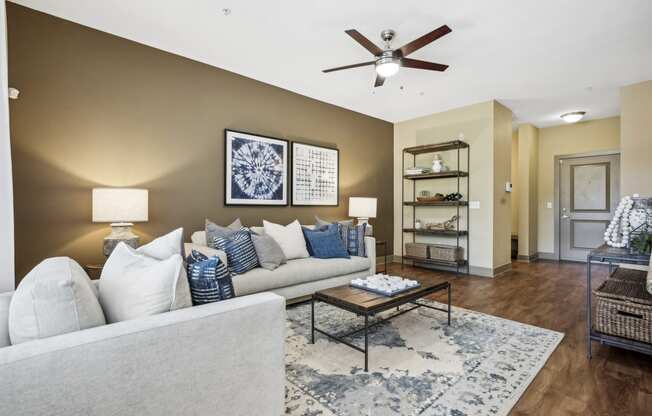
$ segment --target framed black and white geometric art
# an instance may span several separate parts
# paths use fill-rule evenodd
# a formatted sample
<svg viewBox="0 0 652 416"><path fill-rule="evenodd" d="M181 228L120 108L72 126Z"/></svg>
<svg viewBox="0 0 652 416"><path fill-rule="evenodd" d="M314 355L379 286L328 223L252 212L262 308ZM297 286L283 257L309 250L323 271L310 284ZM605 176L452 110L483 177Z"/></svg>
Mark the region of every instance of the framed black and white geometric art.
<svg viewBox="0 0 652 416"><path fill-rule="evenodd" d="M289 144L287 140L232 130L225 129L225 205L246 205L283 206L288 204L288 184Z"/></svg>
<svg viewBox="0 0 652 416"><path fill-rule="evenodd" d="M339 197L339 151L336 149L312 145L296 142L292 142L292 205L305 206L337 206Z"/></svg>

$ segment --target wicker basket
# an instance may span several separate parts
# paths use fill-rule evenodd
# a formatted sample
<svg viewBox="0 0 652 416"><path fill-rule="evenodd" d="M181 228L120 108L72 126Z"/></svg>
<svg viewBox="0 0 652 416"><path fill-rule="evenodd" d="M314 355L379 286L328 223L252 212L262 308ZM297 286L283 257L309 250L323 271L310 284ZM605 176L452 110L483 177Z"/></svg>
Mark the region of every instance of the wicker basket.
<svg viewBox="0 0 652 416"><path fill-rule="evenodd" d="M597 298L596 306L595 329L603 333L627 338L652 344L652 295L648 293L644 285L635 281L639 279L631 270L618 276L618 271L614 277L606 281L594 292ZM631 280L621 280L617 277L626 277ZM639 270L638 273L646 273Z"/></svg>
<svg viewBox="0 0 652 416"><path fill-rule="evenodd" d="M463 248L458 246L441 244L429 244L429 258L434 260L449 261L453 262L458 261L463 259Z"/></svg>
<svg viewBox="0 0 652 416"><path fill-rule="evenodd" d="M406 243L405 247L407 256L420 258L427 259L428 257L428 244L420 243Z"/></svg>

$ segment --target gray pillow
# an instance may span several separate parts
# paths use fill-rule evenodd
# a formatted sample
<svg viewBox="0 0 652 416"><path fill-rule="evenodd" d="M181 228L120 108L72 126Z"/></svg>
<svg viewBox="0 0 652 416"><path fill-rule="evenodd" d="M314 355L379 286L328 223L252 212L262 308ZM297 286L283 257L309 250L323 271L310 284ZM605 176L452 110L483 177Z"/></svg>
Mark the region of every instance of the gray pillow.
<svg viewBox="0 0 652 416"><path fill-rule="evenodd" d="M317 216L315 216L316 223L315 225L315 229L319 230L323 227L333 224L333 222L326 221ZM337 221L337 223L350 227L353 226L353 219L349 220L345 220Z"/></svg>
<svg viewBox="0 0 652 416"><path fill-rule="evenodd" d="M227 238L228 237L242 228L242 224L239 217L230 224L230 225L226 227L220 226L216 224L208 219L205 220L205 224L206 242L209 247L214 248L214 239L217 237Z"/></svg>
<svg viewBox="0 0 652 416"><path fill-rule="evenodd" d="M287 262L287 260L280 245L270 236L266 235L259 235L252 233L251 236L258 260L261 266L262 267L268 270L273 270Z"/></svg>

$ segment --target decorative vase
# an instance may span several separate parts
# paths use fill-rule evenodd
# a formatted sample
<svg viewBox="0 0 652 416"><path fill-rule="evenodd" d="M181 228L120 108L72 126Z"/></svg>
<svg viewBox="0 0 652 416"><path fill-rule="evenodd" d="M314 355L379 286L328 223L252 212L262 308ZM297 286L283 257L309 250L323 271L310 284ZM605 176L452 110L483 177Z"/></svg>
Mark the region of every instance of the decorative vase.
<svg viewBox="0 0 652 416"><path fill-rule="evenodd" d="M438 173L443 172L447 170L440 155L439 154L435 154L433 159L432 166L432 171L436 173Z"/></svg>

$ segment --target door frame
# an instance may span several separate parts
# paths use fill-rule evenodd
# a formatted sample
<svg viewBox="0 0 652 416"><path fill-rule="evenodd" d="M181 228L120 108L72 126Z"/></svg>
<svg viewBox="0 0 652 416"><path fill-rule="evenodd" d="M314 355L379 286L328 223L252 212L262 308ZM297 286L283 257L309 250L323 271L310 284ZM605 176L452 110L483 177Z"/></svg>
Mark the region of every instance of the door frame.
<svg viewBox="0 0 652 416"><path fill-rule="evenodd" d="M591 157L602 156L621 155L621 150L604 150L602 151L587 152L574 154L556 155L554 157L554 200L553 204L554 212L554 249L552 257L552 260L560 261L560 243L561 236L560 229L560 214L561 210L560 201L560 180L561 168L560 170L561 161L567 159L586 158Z"/></svg>

